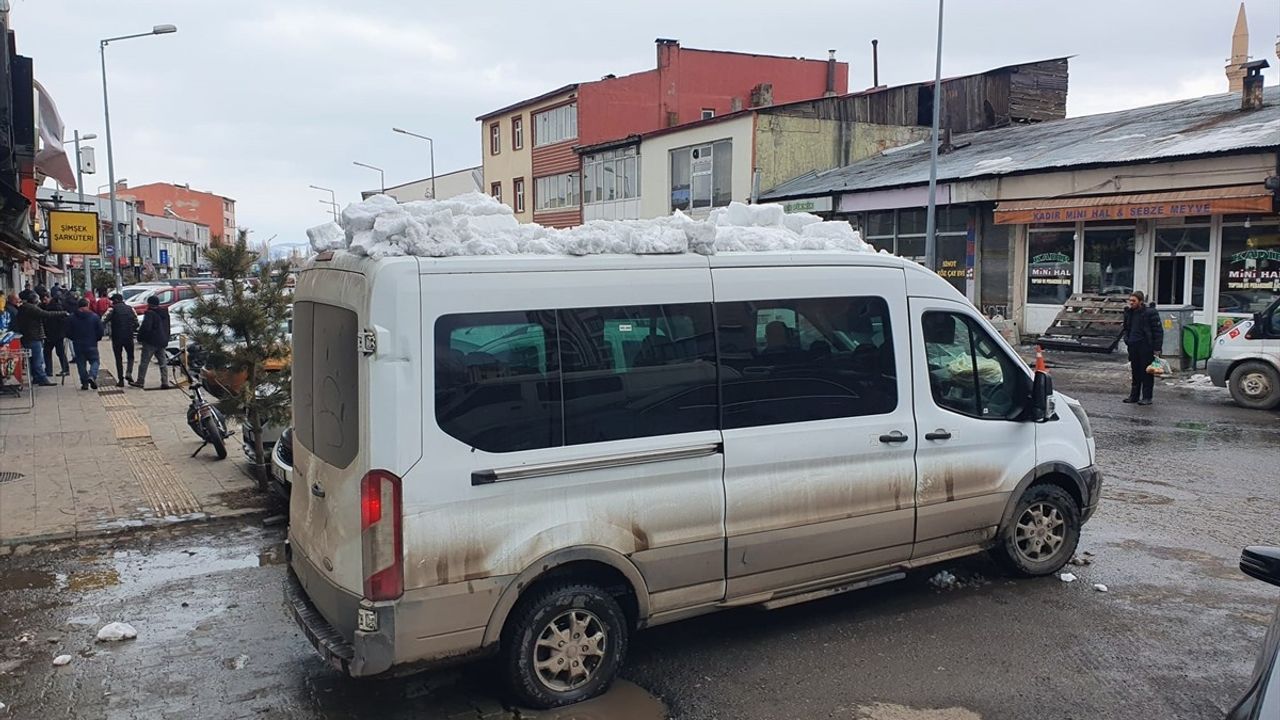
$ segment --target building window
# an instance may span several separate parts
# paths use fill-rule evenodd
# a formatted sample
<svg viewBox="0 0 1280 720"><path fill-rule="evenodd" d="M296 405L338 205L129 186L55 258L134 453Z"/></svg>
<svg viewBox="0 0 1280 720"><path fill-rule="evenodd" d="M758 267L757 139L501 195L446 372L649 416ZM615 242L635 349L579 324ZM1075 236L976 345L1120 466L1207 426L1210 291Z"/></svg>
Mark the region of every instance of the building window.
<svg viewBox="0 0 1280 720"><path fill-rule="evenodd" d="M500 182L495 182L491 184L490 192L492 197L500 202L502 201L502 190Z"/></svg>
<svg viewBox="0 0 1280 720"><path fill-rule="evenodd" d="M670 151L671 167L671 210L703 209L728 205L732 197L731 187L732 173L732 140L723 140L708 144L681 148Z"/></svg>
<svg viewBox="0 0 1280 720"><path fill-rule="evenodd" d="M525 212L525 183L523 178L517 178L513 180L513 192L514 208L515 212Z"/></svg>
<svg viewBox="0 0 1280 720"><path fill-rule="evenodd" d="M535 211L543 211L567 208L575 208L579 206L579 177L577 173L567 173L558 175L543 177L535 179Z"/></svg>
<svg viewBox="0 0 1280 720"><path fill-rule="evenodd" d="M1126 296L1134 290L1135 240L1135 228L1092 228L1086 223L1084 232L1081 292L1108 295L1119 295Z"/></svg>
<svg viewBox="0 0 1280 720"><path fill-rule="evenodd" d="M500 123L492 123L489 128L490 151L491 155L496 155L500 154L501 147L500 128Z"/></svg>
<svg viewBox="0 0 1280 720"><path fill-rule="evenodd" d="M1245 219L1233 215L1225 219L1221 231L1221 263L1218 293L1218 312L1230 314L1250 314L1264 311L1280 294L1280 225L1260 223L1257 217Z"/></svg>
<svg viewBox="0 0 1280 720"><path fill-rule="evenodd" d="M712 108L701 108L701 119L706 120L715 117L715 110Z"/></svg>
<svg viewBox="0 0 1280 720"><path fill-rule="evenodd" d="M868 212L865 220L866 240L875 247L921 264L925 262L925 253L927 222L927 208L912 208L893 211ZM962 293L966 293L968 276L968 237L969 209L965 206L938 206L936 210L937 267L932 268Z"/></svg>
<svg viewBox="0 0 1280 720"><path fill-rule="evenodd" d="M576 138L578 133L577 122L577 107L575 102L532 115L535 126L535 147L548 145Z"/></svg>
<svg viewBox="0 0 1280 720"><path fill-rule="evenodd" d="M512 136L513 150L520 150L524 148L523 127L523 116L517 116L512 118Z"/></svg>
<svg viewBox="0 0 1280 720"><path fill-rule="evenodd" d="M1055 228L1033 228L1028 231L1028 269L1027 302L1033 304L1064 304L1072 294L1074 281L1075 233L1073 229Z"/></svg>
<svg viewBox="0 0 1280 720"><path fill-rule="evenodd" d="M611 150L584 156L583 161L584 173L583 200L585 204L591 204L610 201L638 198L640 192L638 156L636 146Z"/></svg>

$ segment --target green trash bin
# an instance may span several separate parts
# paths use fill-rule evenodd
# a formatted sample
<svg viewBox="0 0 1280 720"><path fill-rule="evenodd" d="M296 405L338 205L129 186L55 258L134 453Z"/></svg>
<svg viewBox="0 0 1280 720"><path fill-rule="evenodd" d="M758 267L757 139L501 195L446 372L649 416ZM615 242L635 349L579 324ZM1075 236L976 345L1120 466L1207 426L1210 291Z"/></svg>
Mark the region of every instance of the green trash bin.
<svg viewBox="0 0 1280 720"><path fill-rule="evenodd" d="M1213 334L1211 325L1201 323L1189 323L1182 328L1182 353L1190 359L1192 368L1196 368L1199 361L1207 361L1212 351Z"/></svg>

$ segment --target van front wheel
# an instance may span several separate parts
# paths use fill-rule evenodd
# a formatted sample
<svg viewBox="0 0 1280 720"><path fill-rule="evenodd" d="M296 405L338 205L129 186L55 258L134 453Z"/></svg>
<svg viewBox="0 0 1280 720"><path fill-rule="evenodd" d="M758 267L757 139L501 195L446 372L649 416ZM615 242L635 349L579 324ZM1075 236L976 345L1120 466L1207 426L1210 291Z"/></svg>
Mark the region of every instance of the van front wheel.
<svg viewBox="0 0 1280 720"><path fill-rule="evenodd" d="M1231 373L1228 384L1233 400L1238 404L1246 408L1268 410L1280 404L1280 373L1267 363L1258 361L1248 361L1241 364Z"/></svg>
<svg viewBox="0 0 1280 720"><path fill-rule="evenodd" d="M992 552L993 557L1012 574L1029 577L1052 574L1061 569L1072 557L1078 544L1080 532L1079 508L1073 498L1061 488L1053 485L1031 485L1019 500L1010 522L1002 531Z"/></svg>
<svg viewBox="0 0 1280 720"><path fill-rule="evenodd" d="M562 582L543 588L521 602L513 612L503 643L503 665L509 687L519 702L537 709L551 708L582 701L603 693L613 682L626 653L628 634L626 617L614 598L596 585Z"/></svg>

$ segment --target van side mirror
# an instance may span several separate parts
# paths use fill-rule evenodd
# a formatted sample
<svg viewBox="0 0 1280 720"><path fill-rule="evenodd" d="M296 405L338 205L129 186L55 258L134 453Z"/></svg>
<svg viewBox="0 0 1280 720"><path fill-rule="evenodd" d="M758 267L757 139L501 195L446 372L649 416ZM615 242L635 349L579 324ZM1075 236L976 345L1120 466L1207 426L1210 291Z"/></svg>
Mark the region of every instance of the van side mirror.
<svg viewBox="0 0 1280 720"><path fill-rule="evenodd" d="M1044 422L1051 418L1055 412L1053 397L1054 391L1052 377L1047 373L1038 370L1034 376L1030 396L1030 419L1036 422Z"/></svg>
<svg viewBox="0 0 1280 720"><path fill-rule="evenodd" d="M1280 547L1258 546L1248 546L1242 552L1239 567L1245 574L1273 585L1280 586Z"/></svg>

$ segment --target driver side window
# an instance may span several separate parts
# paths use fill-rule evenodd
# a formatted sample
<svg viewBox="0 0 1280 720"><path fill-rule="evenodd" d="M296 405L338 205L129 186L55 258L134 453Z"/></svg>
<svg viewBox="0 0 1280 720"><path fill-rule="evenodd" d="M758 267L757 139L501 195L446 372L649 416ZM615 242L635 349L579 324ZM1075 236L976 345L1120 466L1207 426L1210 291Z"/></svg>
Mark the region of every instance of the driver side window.
<svg viewBox="0 0 1280 720"><path fill-rule="evenodd" d="M939 407L969 416L985 419L1015 419L1021 412L1025 373L1000 348L987 331L971 318L957 313L934 311L923 313L922 324L931 391L934 401Z"/></svg>

